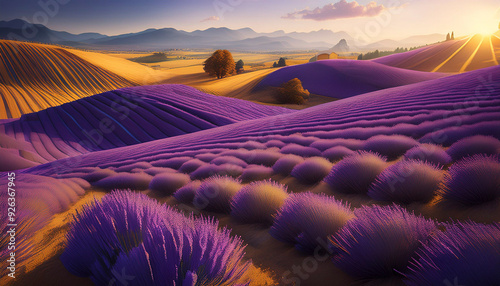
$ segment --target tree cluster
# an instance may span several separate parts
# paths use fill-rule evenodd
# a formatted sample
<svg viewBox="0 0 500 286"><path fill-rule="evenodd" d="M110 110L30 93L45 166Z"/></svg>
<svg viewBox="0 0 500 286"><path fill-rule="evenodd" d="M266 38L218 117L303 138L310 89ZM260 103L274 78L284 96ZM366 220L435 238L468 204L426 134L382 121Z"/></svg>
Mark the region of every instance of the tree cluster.
<svg viewBox="0 0 500 286"><path fill-rule="evenodd" d="M280 58L278 62L274 62L273 65L273 67L282 67L286 66L286 58L280 57Z"/></svg>
<svg viewBox="0 0 500 286"><path fill-rule="evenodd" d="M417 49L419 47L413 47L409 49L407 48L399 47L392 51L382 51L376 50L372 52L369 52L365 54L359 54L357 59L360 60L368 60L377 58L393 54L406 52Z"/></svg>
<svg viewBox="0 0 500 286"><path fill-rule="evenodd" d="M454 40L455 39L454 32L450 33L452 34L448 33L446 37L446 41Z"/></svg>

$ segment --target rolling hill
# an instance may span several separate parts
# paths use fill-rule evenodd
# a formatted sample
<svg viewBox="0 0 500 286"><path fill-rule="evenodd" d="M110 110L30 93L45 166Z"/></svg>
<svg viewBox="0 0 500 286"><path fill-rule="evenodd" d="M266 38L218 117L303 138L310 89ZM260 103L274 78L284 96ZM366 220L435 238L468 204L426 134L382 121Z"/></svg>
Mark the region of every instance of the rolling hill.
<svg viewBox="0 0 500 286"><path fill-rule="evenodd" d="M151 161L179 156L192 156L205 152L209 153L211 148L219 153L221 149L247 148L240 144L256 141L261 143L246 144L250 150L266 147L265 143L271 140L281 141L286 144L298 141L300 145L315 146L314 141L340 138L344 139L365 140L377 135L401 134L423 142L432 142L436 134L442 135L435 144L449 146L456 141L465 137L475 135L489 135L500 139L500 131L495 127L500 117L500 102L497 82L500 78L500 67L492 67L477 71L364 94L286 114L247 121L185 135L104 151L89 153L81 156L81 163L77 166L66 169L65 174L82 167L100 166L104 168L112 166L117 167L142 161ZM51 163L26 170L25 172L43 175L51 175ZM471 108L462 102L476 95L477 101L477 106ZM461 117L461 125L457 126L457 117ZM489 78L488 82L481 82L481 78ZM477 97L478 91L485 96Z"/></svg>
<svg viewBox="0 0 500 286"><path fill-rule="evenodd" d="M414 70L432 72L459 73L470 71L492 66L498 65L500 56L500 40L499 36L495 34L482 36L478 34L461 39L448 41L432 45L404 53L392 55L372 60L375 62L396 67Z"/></svg>
<svg viewBox="0 0 500 286"><path fill-rule="evenodd" d="M3 99L0 103L0 119L17 118L24 114L34 112L81 98L106 91L124 87L151 83L159 79L160 73L149 68L126 60L108 56L103 54L72 50L53 46L13 41L0 40L0 93Z"/></svg>
<svg viewBox="0 0 500 286"><path fill-rule="evenodd" d="M333 201L336 211L340 199L350 201L357 215L371 208L387 210L386 203L368 197L371 182L383 182L384 176L398 167L402 161L417 164L440 174L464 169L460 156L450 158L451 150L482 153L485 141L495 148L499 144L500 96L500 67L492 67L474 71L359 95L299 111L240 122L187 134L133 145L86 153L79 156L61 159L16 172L16 182L25 191L15 201L27 211L22 213L24 224L15 239L22 245L16 265L28 265L27 281L47 282L51 279L41 273L49 272L65 277L65 284L89 286L90 280L69 275L59 260L61 251L36 252L47 248L46 240L39 239L55 232L61 236L69 218L78 210L78 206L95 196L99 198L109 190L130 188L147 194L177 209L218 218L221 227L227 226L248 245L245 257L262 267L271 268L276 273L282 273L305 260L303 251L316 246L313 237L327 239L330 234L338 235L341 224L331 232L322 231L331 219L321 219ZM229 208L234 202L224 196L223 210L206 209L194 198L214 184L229 182L233 188L252 186L256 184L241 185L239 180L252 181L265 180L271 178L287 186L265 181L257 184L270 184L265 193L281 187L285 197L295 198L289 208L292 216L304 207L311 209L302 215L283 219L288 225L279 230L279 218L271 216L272 226L237 221ZM497 200L489 205L450 208L434 203L413 202L401 210L434 218L439 221L472 219L486 223L495 223L499 217ZM392 241L405 241L397 235L409 222L391 210L376 226L383 226L382 230L370 228L377 236L367 235L363 238L370 247L375 242L383 241L383 249L393 250ZM333 281L331 285L350 285L360 280L326 258L304 285L319 285L324 281ZM476 172L463 179L472 181L469 196L475 196L485 186L497 192L495 177L482 176L487 182L476 180ZM441 155L444 159L440 168L405 158L416 149L419 156ZM479 167L487 163L498 167L498 149L487 150L492 157L474 157ZM407 178L405 174L404 186L419 190L428 175ZM359 192L344 194L342 188L332 186L336 180ZM180 193L160 193L170 186L175 181ZM256 214L260 215L260 208L267 199L256 200ZM27 264L25 257L38 257L38 264ZM401 286L403 278L399 274L390 281ZM497 273L493 270L480 269L477 273ZM207 197L209 203L219 199L218 195ZM292 242L286 242L279 234L288 235ZM357 252L367 249L356 245L352 246ZM475 249L474 240L463 239ZM101 236L89 236L90 241L99 240ZM375 267L384 261L376 256ZM57 135L51 134L49 140L56 142ZM492 245L498 241L498 236L492 236ZM440 177L435 184L448 182ZM233 189L221 188L224 195ZM398 238L385 243L393 234ZM300 218L305 225L294 224ZM440 197L432 191L431 199ZM341 208L349 213L351 206ZM219 177L215 175L227 175L235 178ZM436 229L439 236L446 232ZM461 192L460 186L452 192ZM472 97L475 105L469 105Z"/></svg>
<svg viewBox="0 0 500 286"><path fill-rule="evenodd" d="M19 119L0 124L0 151L4 160L0 171L18 169L90 152L131 145L185 134L246 120L292 112L285 108L255 104L242 100L205 94L193 88L180 85L159 85L126 88L95 95L34 113L24 115Z"/></svg>
<svg viewBox="0 0 500 286"><path fill-rule="evenodd" d="M299 78L302 82L304 88L309 90L310 93L337 98L345 98L360 94L393 87L410 84L443 77L443 74L418 72L392 67L368 61L344 60L322 60L316 62L282 68L274 72L267 76L256 86L256 90L262 89L269 86L278 87L282 84L294 78Z"/></svg>

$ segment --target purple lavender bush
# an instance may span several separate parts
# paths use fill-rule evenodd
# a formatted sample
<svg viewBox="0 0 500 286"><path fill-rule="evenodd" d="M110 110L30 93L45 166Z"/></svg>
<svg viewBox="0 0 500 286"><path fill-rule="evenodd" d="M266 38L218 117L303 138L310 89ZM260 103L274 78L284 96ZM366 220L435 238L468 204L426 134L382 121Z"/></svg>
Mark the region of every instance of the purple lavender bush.
<svg viewBox="0 0 500 286"><path fill-rule="evenodd" d="M478 154L493 155L499 154L500 150L500 140L491 136L476 135L462 139L458 141L451 145L447 152L451 156L454 161L460 160L460 159Z"/></svg>
<svg viewBox="0 0 500 286"><path fill-rule="evenodd" d="M392 160L397 158L404 154L406 151L418 145L418 142L412 138L401 135L376 135L367 140L364 144L363 149L369 151L376 152L385 156L389 159Z"/></svg>
<svg viewBox="0 0 500 286"><path fill-rule="evenodd" d="M220 156L215 158L209 163L217 165L227 164L231 164L239 166L243 168L247 167L248 164L246 162L239 158L231 156Z"/></svg>
<svg viewBox="0 0 500 286"><path fill-rule="evenodd" d="M322 152L322 157L326 158L332 162L335 162L355 153L355 152L348 148L343 146L336 146L328 149Z"/></svg>
<svg viewBox="0 0 500 286"><path fill-rule="evenodd" d="M306 192L304 193L290 195L285 201L283 205L275 217L274 222L270 230L270 234L275 238L281 241L294 244L296 248L304 252L309 253L313 252L317 247L326 245L328 240L328 236L335 233L349 220L354 216L349 205L336 200L334 197Z"/></svg>
<svg viewBox="0 0 500 286"><path fill-rule="evenodd" d="M343 228L330 238L333 261L336 266L352 276L363 279L371 279L392 277L406 269L410 259L421 244L427 240L436 227L435 222L413 214L398 206L394 205L385 207L377 206L363 207L355 211L356 218L347 222Z"/></svg>
<svg viewBox="0 0 500 286"><path fill-rule="evenodd" d="M273 170L272 168L261 165L249 165L243 172L239 178L243 183L247 182L266 179L272 176L273 174Z"/></svg>
<svg viewBox="0 0 500 286"><path fill-rule="evenodd" d="M301 182L307 184L313 184L318 182L328 175L332 167L332 163L328 160L324 158L320 157L312 157L305 159L305 161L295 166L291 172L291 176L295 177L297 179Z"/></svg>
<svg viewBox="0 0 500 286"><path fill-rule="evenodd" d="M218 230L218 222L214 220L187 218L175 211L162 205L142 194L121 191L108 194L100 202L96 200L91 204L84 207L82 211L76 214L67 236L67 245L60 259L68 271L77 276L90 277L96 285L107 285L122 278L123 272L130 278L129 285L198 285L202 283L209 285L233 285L249 267L249 262L243 264L244 247L240 239L231 237L228 229Z"/></svg>
<svg viewBox="0 0 500 286"><path fill-rule="evenodd" d="M160 194L168 196L173 194L176 190L190 182L190 176L182 173L163 173L154 176L149 185L149 189Z"/></svg>
<svg viewBox="0 0 500 286"><path fill-rule="evenodd" d="M196 159L192 159L182 164L179 168L179 172L188 174L193 172L202 166L206 165L206 162L201 161L203 160L198 159L194 158Z"/></svg>
<svg viewBox="0 0 500 286"><path fill-rule="evenodd" d="M467 222L465 223L457 223L447 226L446 231L440 232L430 238L428 242L421 247L417 252L417 256L410 264L405 274L405 284L409 286L444 285L500 285L500 224L485 225L473 222Z"/></svg>
<svg viewBox="0 0 500 286"><path fill-rule="evenodd" d="M176 200L182 203L186 204L190 204L192 203L195 196L196 190L200 187L201 183L201 181L197 180L193 181L192 181L175 191L173 195Z"/></svg>
<svg viewBox="0 0 500 286"><path fill-rule="evenodd" d="M145 173L118 173L109 176L92 183L92 186L103 189L107 190L129 188L133 188L137 190L144 190L148 189L151 179L152 181L152 176Z"/></svg>
<svg viewBox="0 0 500 286"><path fill-rule="evenodd" d="M425 203L431 200L434 196L438 189L443 176L443 172L439 167L417 160L403 160L385 169L377 178L368 191L368 195L375 200L395 202L406 204L414 202L421 202Z"/></svg>
<svg viewBox="0 0 500 286"><path fill-rule="evenodd" d="M334 165L329 174L325 177L324 181L329 184L332 189L343 193L362 194L366 194L371 184L382 171L387 167L386 158L374 153L361 151L359 152L347 157L335 165Z"/></svg>
<svg viewBox="0 0 500 286"><path fill-rule="evenodd" d="M298 164L303 162L305 160L301 157L296 155L290 154L286 155L285 155L278 160L276 162L272 167L274 172L281 175L288 176L294 167Z"/></svg>
<svg viewBox="0 0 500 286"><path fill-rule="evenodd" d="M496 156L489 156L481 154L465 158L452 165L449 169L443 180L441 187L438 192L439 197L438 202L446 202L455 203L466 206L476 205L493 201L500 197L500 159Z"/></svg>
<svg viewBox="0 0 500 286"><path fill-rule="evenodd" d="M306 157L321 156L321 152L317 149L312 147L307 147L293 143L289 143L288 145L282 148L281 149L281 153L286 154L294 154L302 157Z"/></svg>
<svg viewBox="0 0 500 286"><path fill-rule="evenodd" d="M245 159L247 163L257 165L263 165L268 167L272 167L275 163L277 160L281 158L282 154L272 148L273 149L259 150L254 150L250 151L246 159Z"/></svg>
<svg viewBox="0 0 500 286"><path fill-rule="evenodd" d="M240 222L249 223L262 223L271 224L273 221L273 217L283 204L288 195L287 191L287 187L283 185L270 180L260 181L251 183L245 186L238 192L234 196L231 202L231 216Z"/></svg>
<svg viewBox="0 0 500 286"><path fill-rule="evenodd" d="M452 159L450 155L439 146L431 144L421 144L421 145L413 147L404 154L404 159L412 159L424 161L433 164L444 166L451 163Z"/></svg>
<svg viewBox="0 0 500 286"><path fill-rule="evenodd" d="M200 167L194 171L190 175L191 180L200 180L208 178L212 176L218 175L223 176L225 175L233 177L237 177L241 175L243 171L243 168L239 166L231 164L213 165L215 164L207 164Z"/></svg>
<svg viewBox="0 0 500 286"><path fill-rule="evenodd" d="M240 181L228 176L213 176L203 181L199 188L196 191L193 203L196 208L204 210L225 213L229 213L231 209L231 200L236 193L242 188Z"/></svg>

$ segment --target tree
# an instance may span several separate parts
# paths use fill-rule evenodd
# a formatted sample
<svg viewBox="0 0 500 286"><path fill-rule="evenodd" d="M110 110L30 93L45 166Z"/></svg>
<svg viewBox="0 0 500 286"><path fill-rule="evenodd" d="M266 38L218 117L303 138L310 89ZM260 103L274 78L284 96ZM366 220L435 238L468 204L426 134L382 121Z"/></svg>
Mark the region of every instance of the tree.
<svg viewBox="0 0 500 286"><path fill-rule="evenodd" d="M446 37L446 41L449 41L451 39L450 34L449 32Z"/></svg>
<svg viewBox="0 0 500 286"><path fill-rule="evenodd" d="M361 54L359 54L357 58L357 60L363 60L363 55Z"/></svg>
<svg viewBox="0 0 500 286"><path fill-rule="evenodd" d="M204 63L204 71L210 75L215 76L219 79L225 77L223 76L229 75L235 73L235 63L233 58L231 54L228 50L216 50Z"/></svg>
<svg viewBox="0 0 500 286"><path fill-rule="evenodd" d="M282 67L286 66L286 59L282 57L280 57L280 58L277 65L278 67Z"/></svg>
<svg viewBox="0 0 500 286"><path fill-rule="evenodd" d="M273 68L277 67L277 63L275 61L273 64Z"/></svg>
<svg viewBox="0 0 500 286"><path fill-rule="evenodd" d="M235 68L237 73L242 72L244 68L244 63L241 59L237 62L236 63Z"/></svg>
<svg viewBox="0 0 500 286"><path fill-rule="evenodd" d="M301 82L298 78L294 78L287 82L282 84L278 91L277 100L281 103L303 104L308 99L310 95L309 91L304 89Z"/></svg>
<svg viewBox="0 0 500 286"><path fill-rule="evenodd" d="M454 40L455 39L454 34L454 32L452 32L451 36L451 40Z"/></svg>

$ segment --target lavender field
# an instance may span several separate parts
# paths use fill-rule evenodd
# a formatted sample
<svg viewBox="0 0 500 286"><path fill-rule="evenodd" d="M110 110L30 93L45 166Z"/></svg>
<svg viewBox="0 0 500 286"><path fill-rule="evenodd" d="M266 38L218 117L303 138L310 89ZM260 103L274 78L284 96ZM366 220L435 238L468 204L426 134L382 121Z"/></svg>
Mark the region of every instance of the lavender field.
<svg viewBox="0 0 500 286"><path fill-rule="evenodd" d="M466 36L428 34L396 40L375 37L363 45L346 32L295 26L310 20L321 26L329 21L353 21L346 29L365 18L376 19L385 11L395 17L382 32L400 39L399 27L408 27L394 9L414 9L415 16L423 13L416 3L391 8L375 2L335 1L312 10L288 1L295 10L286 11L270 3L232 5L228 13L184 24L183 29L163 28L123 34L102 23L114 36L95 33L72 34L36 24L37 35L26 41L11 37L31 24L23 20L0 21L0 261L0 285L96 285L179 286L246 285L308 285L447 286L500 285L500 64L500 31ZM286 23L298 31L280 30L259 33L249 28L222 28L190 29L214 22L231 23L242 8L262 11L264 6L284 13L278 19L267 14L270 27ZM188 9L184 2L167 6L179 15L207 11L205 4L197 2ZM147 8L123 0L123 7L107 16L123 13L129 8L138 13ZM421 29L434 30L438 23L424 20ZM169 18L182 22L174 13Z"/></svg>

